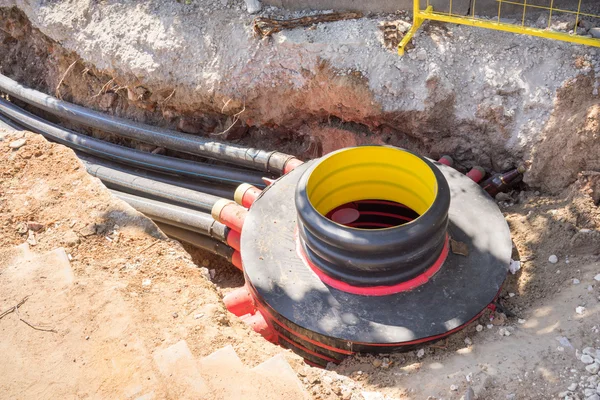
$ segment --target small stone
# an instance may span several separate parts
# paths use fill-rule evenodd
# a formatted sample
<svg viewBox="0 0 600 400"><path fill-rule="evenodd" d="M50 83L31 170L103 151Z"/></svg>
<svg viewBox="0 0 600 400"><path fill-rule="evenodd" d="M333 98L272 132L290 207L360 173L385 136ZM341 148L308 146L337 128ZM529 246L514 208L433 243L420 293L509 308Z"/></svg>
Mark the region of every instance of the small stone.
<svg viewBox="0 0 600 400"><path fill-rule="evenodd" d="M509 266L509 270L513 275L521 269L521 261L516 261L511 259Z"/></svg>
<svg viewBox="0 0 600 400"><path fill-rule="evenodd" d="M458 386L456 385L451 385L450 388L451 391L456 391L458 390Z"/></svg>
<svg viewBox="0 0 600 400"><path fill-rule="evenodd" d="M521 324L527 323L526 322L526 320L524 319L518 319L518 323Z"/></svg>
<svg viewBox="0 0 600 400"><path fill-rule="evenodd" d="M589 29L588 34L592 36L594 38L600 38L600 28L596 27Z"/></svg>
<svg viewBox="0 0 600 400"><path fill-rule="evenodd" d="M479 323L476 327L476 331L479 332L483 331L483 326L480 324Z"/></svg>
<svg viewBox="0 0 600 400"><path fill-rule="evenodd" d="M575 278L575 279L572 280L572 282L574 285L578 285L580 284L580 280Z"/></svg>
<svg viewBox="0 0 600 400"><path fill-rule="evenodd" d="M581 358L581 362L583 362L585 364L592 364L594 362L594 358L591 356L587 354L583 354Z"/></svg>
<svg viewBox="0 0 600 400"><path fill-rule="evenodd" d="M471 339L467 337L467 338L464 339L464 343L468 346L471 346L472 345L472 341Z"/></svg>
<svg viewBox="0 0 600 400"><path fill-rule="evenodd" d="M555 255L551 255L548 260L551 264L556 264L558 261L558 257Z"/></svg>
<svg viewBox="0 0 600 400"><path fill-rule="evenodd" d="M211 280L215 280L214 279L216 275L216 270L214 269L210 269L209 272Z"/></svg>
<svg viewBox="0 0 600 400"><path fill-rule="evenodd" d="M85 340L89 340L90 338L90 336L86 336L85 339Z"/></svg>
<svg viewBox="0 0 600 400"><path fill-rule="evenodd" d="M27 224L23 223L19 223L17 227L17 232L22 235L25 235L29 230Z"/></svg>
<svg viewBox="0 0 600 400"><path fill-rule="evenodd" d="M416 59L420 61L425 61L427 58L427 53L425 49L421 48L422 49L417 50L416 55Z"/></svg>
<svg viewBox="0 0 600 400"><path fill-rule="evenodd" d="M586 308L582 306L577 306L575 310L577 314L581 315L585 312Z"/></svg>
<svg viewBox="0 0 600 400"><path fill-rule="evenodd" d="M497 202L504 202L511 201L512 199L512 198L509 194L502 192L501 192L497 194L495 198Z"/></svg>
<svg viewBox="0 0 600 400"><path fill-rule="evenodd" d="M144 279L142 282L142 286L146 287L151 285L151 279Z"/></svg>
<svg viewBox="0 0 600 400"><path fill-rule="evenodd" d="M92 236L92 235L96 234L96 228L95 224L89 224L87 225L78 232L84 237Z"/></svg>
<svg viewBox="0 0 600 400"><path fill-rule="evenodd" d="M176 312L175 311L172 315L173 318L178 318L178 313Z"/></svg>
<svg viewBox="0 0 600 400"><path fill-rule="evenodd" d="M26 143L26 139L22 138L9 143L9 147L12 149L16 150L25 145Z"/></svg>
<svg viewBox="0 0 600 400"><path fill-rule="evenodd" d="M27 228L32 231L37 232L41 230L44 226L43 224L36 222L32 221L28 221L30 222L27 222Z"/></svg>
<svg viewBox="0 0 600 400"><path fill-rule="evenodd" d="M500 336L510 336L511 334L511 333L508 329L504 328L500 328L498 332Z"/></svg>
<svg viewBox="0 0 600 400"><path fill-rule="evenodd" d="M595 276L594 279L596 281L600 282L600 274L599 274Z"/></svg>
<svg viewBox="0 0 600 400"><path fill-rule="evenodd" d="M587 347L582 350L582 354L587 355L594 357L596 353L596 350L594 348L590 347Z"/></svg>
<svg viewBox="0 0 600 400"><path fill-rule="evenodd" d="M423 349L419 349L416 354L418 358L422 358L425 354L425 350Z"/></svg>
<svg viewBox="0 0 600 400"><path fill-rule="evenodd" d="M509 293L509 297L511 297L511 298L516 296L516 294L514 293Z"/></svg>
<svg viewBox="0 0 600 400"><path fill-rule="evenodd" d="M578 384L574 382L575 383L571 383L567 389L572 392L576 390L578 386Z"/></svg>
<svg viewBox="0 0 600 400"><path fill-rule="evenodd" d="M596 391L596 389L588 388L587 387L584 391L584 395L588 398L592 396L597 394Z"/></svg>
<svg viewBox="0 0 600 400"><path fill-rule="evenodd" d="M596 363L594 363L586 366L586 371L592 374L597 374L600 369L600 364Z"/></svg>
<svg viewBox="0 0 600 400"><path fill-rule="evenodd" d="M497 326L501 326L505 324L506 322L506 315L503 313L496 313L496 314L492 322L493 325Z"/></svg>
<svg viewBox="0 0 600 400"><path fill-rule="evenodd" d="M28 235L27 242L30 246L34 246L37 245L37 241L35 237L35 235L33 231L29 230Z"/></svg>
<svg viewBox="0 0 600 400"><path fill-rule="evenodd" d="M253 14L258 13L262 8L261 4L259 0L245 0L246 6L248 13Z"/></svg>
<svg viewBox="0 0 600 400"><path fill-rule="evenodd" d="M72 230L65 233L61 240L61 243L68 247L73 246L75 246L80 243L80 241L79 236Z"/></svg>
<svg viewBox="0 0 600 400"><path fill-rule="evenodd" d="M487 327L487 329L491 329L495 326L492 324L488 324Z"/></svg>
<svg viewBox="0 0 600 400"><path fill-rule="evenodd" d="M586 398L586 400L600 400L600 396L598 394L594 394Z"/></svg>
<svg viewBox="0 0 600 400"><path fill-rule="evenodd" d="M202 313L198 313L200 314L195 314L194 317L194 319L199 319L203 317L205 315Z"/></svg>
<svg viewBox="0 0 600 400"><path fill-rule="evenodd" d="M379 359L375 359L372 361L372 365L376 368L378 368L382 365L382 361Z"/></svg>

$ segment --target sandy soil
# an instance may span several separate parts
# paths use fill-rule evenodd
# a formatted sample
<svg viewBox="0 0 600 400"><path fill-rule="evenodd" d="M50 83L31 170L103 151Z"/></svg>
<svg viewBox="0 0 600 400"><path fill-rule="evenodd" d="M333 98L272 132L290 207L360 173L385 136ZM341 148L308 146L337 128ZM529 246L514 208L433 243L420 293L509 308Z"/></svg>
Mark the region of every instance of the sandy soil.
<svg viewBox="0 0 600 400"><path fill-rule="evenodd" d="M599 284L593 277L600 273L600 211L594 201L600 200L600 180L595 173L583 173L576 184L559 196L551 197L528 192L514 193L501 204L509 223L516 248L514 257L522 259L522 271L509 276L501 298L505 307L517 316L509 318L491 312L448 340L423 347L424 354L412 353L376 356L357 356L327 370L311 368L292 354L264 341L225 311L220 300L222 293L242 284L242 277L227 264L194 250L191 258L177 242L166 240L154 224L112 196L98 181L88 176L71 151L28 132L25 146L13 151L7 144L18 137L13 135L0 142L0 272L2 312L27 295L31 296L19 311L26 321L54 329L56 333L33 330L12 314L0 320L3 340L0 347L6 361L0 366L0 390L6 398L136 398L153 392L154 398L181 398L185 393L176 391L157 371L150 359L153 353L185 338L194 356L203 357L231 343L246 365L253 366L282 351L314 399L459 399L471 385L479 399L547 399L567 390L568 385L588 376L577 357L586 346L600 347ZM28 242L35 255L63 247L71 258L72 281L44 270L29 274L14 274L15 246ZM207 269L215 269L214 284L209 281ZM558 264L549 264L549 255L558 255ZM574 310L581 305L586 309L581 315ZM500 336L500 330L509 331L511 336ZM215 399L223 395L213 392Z"/></svg>
<svg viewBox="0 0 600 400"><path fill-rule="evenodd" d="M0 398L137 398L152 393L155 398L186 398L158 373L152 357L155 352L184 339L196 358L206 356L230 343L246 365L252 367L283 350L265 341L227 313L221 301L220 289L207 279L210 270L195 265L179 243L167 239L152 222L110 194L98 180L89 176L71 151L61 146L48 143L38 135L26 134L27 144L15 151L7 145L17 137L6 138L0 144L0 298L2 312L13 306L26 296L30 297L20 309L21 316L32 323L51 327L57 333L34 330L17 319L14 313L0 320L2 362L0 366ZM63 274L54 274L49 266L30 274L16 273L24 262L14 263L20 253L14 247L29 240L32 253L40 254L62 247L71 259L72 280L65 280ZM210 268L219 267L218 261L196 254ZM42 226L29 233L26 223L34 221ZM297 357L285 351L292 365L302 365ZM276 389L269 398L278 398ZM216 392L212 398L223 398Z"/></svg>

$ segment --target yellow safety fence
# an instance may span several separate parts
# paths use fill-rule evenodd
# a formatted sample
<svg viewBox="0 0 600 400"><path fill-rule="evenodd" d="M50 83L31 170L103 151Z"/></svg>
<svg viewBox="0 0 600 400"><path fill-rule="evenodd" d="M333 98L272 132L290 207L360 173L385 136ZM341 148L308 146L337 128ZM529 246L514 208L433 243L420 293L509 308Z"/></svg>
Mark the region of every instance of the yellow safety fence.
<svg viewBox="0 0 600 400"><path fill-rule="evenodd" d="M600 27L600 15L593 14L582 11L582 0L578 0L577 10L572 10L554 7L559 0L548 0L549 6L533 4L527 0L487 0L488 5L490 1L496 1L498 11L496 17L488 18L477 16L476 12L477 0L471 0L468 16L452 12L452 0L449 0L448 12L435 11L428 0L425 9L421 9L421 0L413 0L413 22L412 26L398 46L398 55L403 55L407 45L425 20L431 20L466 25L539 37L558 40L591 46L600 47L600 39L580 35L576 32L583 18L591 19L598 22L596 26ZM576 17L573 32L560 32L551 29L553 17L561 13ZM543 29L526 25L527 11L548 11L547 28ZM520 15L520 23L507 23L502 20L502 5L519 6L523 8L522 15ZM482 3L486 0L478 0Z"/></svg>

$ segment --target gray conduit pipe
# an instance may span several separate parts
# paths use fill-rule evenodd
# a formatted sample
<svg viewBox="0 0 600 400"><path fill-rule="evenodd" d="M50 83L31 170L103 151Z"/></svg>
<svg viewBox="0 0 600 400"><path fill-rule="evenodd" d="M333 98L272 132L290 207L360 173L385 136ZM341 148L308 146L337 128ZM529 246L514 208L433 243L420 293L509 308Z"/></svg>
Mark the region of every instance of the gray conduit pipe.
<svg viewBox="0 0 600 400"><path fill-rule="evenodd" d="M91 163L87 157L81 159L89 174L98 178L108 187L115 190L128 193L148 195L159 199L178 203L193 207L204 212L210 213L214 204L223 197L221 197L199 192L167 183L156 181L116 169L107 167L101 164Z"/></svg>
<svg viewBox="0 0 600 400"><path fill-rule="evenodd" d="M237 186L243 183L249 183L260 188L266 187L260 173L228 167L211 165L158 155L124 147L93 138L58 126L42 119L24 110L5 100L0 98L0 113L27 128L41 134L47 138L65 145L76 150L102 158L145 169L155 170L215 182Z"/></svg>
<svg viewBox="0 0 600 400"><path fill-rule="evenodd" d="M155 221L178 227L188 231L192 231L221 241L226 242L229 229L224 225L214 220L210 214L200 212L150 199L145 198L117 191L111 190L112 193L138 211Z"/></svg>
<svg viewBox="0 0 600 400"><path fill-rule="evenodd" d="M206 250L216 255L222 256L230 262L234 261L233 260L234 249L221 242L203 235L170 225L158 222L157 225L165 234L180 241L185 242L196 247Z"/></svg>
<svg viewBox="0 0 600 400"><path fill-rule="evenodd" d="M100 166L119 171L136 177L145 178L150 180L164 183L197 192L204 193L222 198L233 199L235 191L234 187L199 181L192 181L176 176L150 171L130 167L122 164L104 160L81 153L75 152L78 158L86 165L91 164ZM137 190L135 194L144 192ZM141 197L153 197L151 195ZM173 201L174 205L178 203Z"/></svg>
<svg viewBox="0 0 600 400"><path fill-rule="evenodd" d="M272 152L251 148L247 148L226 144L192 135L170 130L162 129L90 110L80 106L60 100L42 93L25 87L13 80L0 74L0 90L35 107L60 117L94 128L121 136L173 150L219 160L233 164L272 173L283 174L286 164L295 157L279 152Z"/></svg>
<svg viewBox="0 0 600 400"><path fill-rule="evenodd" d="M0 114L0 129L3 129L7 131L21 131L25 129L16 123L14 122L10 119Z"/></svg>

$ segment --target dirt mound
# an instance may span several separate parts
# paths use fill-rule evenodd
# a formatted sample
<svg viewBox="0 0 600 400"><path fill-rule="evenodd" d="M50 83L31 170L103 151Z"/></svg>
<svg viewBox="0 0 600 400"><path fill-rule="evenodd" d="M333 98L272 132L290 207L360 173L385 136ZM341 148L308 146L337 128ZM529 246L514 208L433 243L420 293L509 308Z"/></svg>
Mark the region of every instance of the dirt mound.
<svg viewBox="0 0 600 400"><path fill-rule="evenodd" d="M3 360L1 371L0 389L5 397L60 398L72 397L135 398L152 392L155 398L177 398L157 371L152 359L154 352L185 339L196 358L205 356L228 344L232 344L246 365L251 367L284 350L265 341L228 313L221 302L220 289L210 282L208 270L195 264L178 242L167 239L152 222L115 197L96 179L90 176L71 150L45 141L41 136L29 133L23 135L26 143L16 150L8 146L19 137L10 135L0 142L0 256L1 312L15 305L25 296L30 296L20 310L21 317L29 322L50 327L57 332L37 331L10 315L0 320ZM54 275L50 264L40 271L24 275L27 263L15 262L22 253L14 247L28 242L32 256L65 249L61 267L67 269L67 273ZM197 252L195 258L214 269L219 264ZM297 356L284 352L295 367L304 368ZM23 272L16 276L11 267Z"/></svg>

